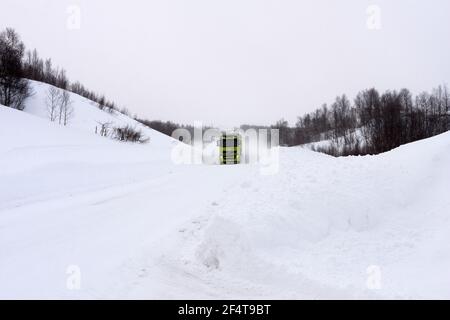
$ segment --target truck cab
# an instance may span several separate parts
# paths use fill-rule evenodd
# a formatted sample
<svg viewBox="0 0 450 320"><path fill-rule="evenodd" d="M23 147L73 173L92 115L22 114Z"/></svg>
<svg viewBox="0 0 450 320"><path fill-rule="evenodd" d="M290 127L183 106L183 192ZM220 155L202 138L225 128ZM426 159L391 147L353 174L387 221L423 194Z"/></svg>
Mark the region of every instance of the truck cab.
<svg viewBox="0 0 450 320"><path fill-rule="evenodd" d="M221 165L232 164L237 164L241 163L241 149L242 145L241 136L238 134L222 134L218 142L220 162Z"/></svg>

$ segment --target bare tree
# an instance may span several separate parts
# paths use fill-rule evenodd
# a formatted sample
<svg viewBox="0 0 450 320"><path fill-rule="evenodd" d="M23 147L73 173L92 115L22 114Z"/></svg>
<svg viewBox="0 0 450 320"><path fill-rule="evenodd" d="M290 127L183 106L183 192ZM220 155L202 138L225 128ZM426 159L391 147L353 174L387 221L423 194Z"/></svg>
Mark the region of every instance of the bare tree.
<svg viewBox="0 0 450 320"><path fill-rule="evenodd" d="M100 110L104 110L105 108L106 100L105 96L102 96L98 102L98 107Z"/></svg>
<svg viewBox="0 0 450 320"><path fill-rule="evenodd" d="M50 120L50 121L54 122L56 119L58 115L58 108L60 104L61 100L61 94L60 89L59 89L55 87L51 86L48 91L46 97L46 101L47 113Z"/></svg>
<svg viewBox="0 0 450 320"><path fill-rule="evenodd" d="M280 145L284 146L288 146L291 144L290 141L290 136L289 123L283 118L279 120L278 120L275 125L271 126L274 128L279 130L279 133Z"/></svg>
<svg viewBox="0 0 450 320"><path fill-rule="evenodd" d="M100 130L99 134L103 137L107 137L109 134L109 130L112 124L112 122L97 122L100 126ZM96 125L95 132L97 135L98 133L98 128Z"/></svg>
<svg viewBox="0 0 450 320"><path fill-rule="evenodd" d="M450 130L450 94L447 85L444 85L443 88L443 103L445 111L445 121L446 127L445 125L445 130Z"/></svg>
<svg viewBox="0 0 450 320"><path fill-rule="evenodd" d="M69 122L74 114L74 110L72 104L72 102L70 98L70 94L66 91L64 90L61 95L60 104L60 108L59 123L64 125L65 127Z"/></svg>
<svg viewBox="0 0 450 320"><path fill-rule="evenodd" d="M70 94L66 91L57 89L58 92L56 101L57 103L57 111L58 123L65 126L67 125L74 114L74 110L72 104L72 102L70 98Z"/></svg>
<svg viewBox="0 0 450 320"><path fill-rule="evenodd" d="M6 30L0 33L0 103L6 106L21 110L23 110L25 99L31 95L31 91L28 82L24 77L22 65L22 60L25 48L18 35L13 29L7 28Z"/></svg>

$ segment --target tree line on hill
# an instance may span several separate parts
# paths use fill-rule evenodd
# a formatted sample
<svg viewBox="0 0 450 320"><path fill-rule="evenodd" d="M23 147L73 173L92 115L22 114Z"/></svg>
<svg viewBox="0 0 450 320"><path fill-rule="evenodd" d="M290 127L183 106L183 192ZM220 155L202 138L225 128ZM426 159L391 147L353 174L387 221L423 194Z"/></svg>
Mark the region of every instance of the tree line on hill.
<svg viewBox="0 0 450 320"><path fill-rule="evenodd" d="M289 127L288 122L282 119L272 126L280 130L280 144L288 146L303 145L329 139L330 144L320 147L316 147L316 150L337 156L354 155L377 154L388 151L403 144L434 136L450 130L450 93L446 85L441 85L429 92L423 92L415 96L406 88L399 91L387 91L381 94L374 88L360 91L352 103L345 94L337 97L333 103L329 106L325 104L320 108L299 118L295 127Z"/></svg>
<svg viewBox="0 0 450 320"><path fill-rule="evenodd" d="M23 56L25 51L25 47L17 33L12 29L9 28L4 31L0 32L0 104L17 109L23 110L25 100L32 94L27 80L25 80L25 74L22 61Z"/></svg>
<svg viewBox="0 0 450 320"><path fill-rule="evenodd" d="M66 126L74 114L74 109L68 92L75 93L96 103L99 109L110 113L119 112L130 116L127 108L118 109L114 102L107 100L105 96L86 89L80 82L71 83L68 79L64 69L53 66L51 59L41 59L36 49L32 51L26 51L25 46L15 29L7 28L0 32L0 104L19 110L25 109L25 100L33 94L28 80L33 80L51 85L46 95L45 103L49 120ZM120 141L145 143L148 139L142 133L129 125L115 127L110 124L102 124L100 134Z"/></svg>
<svg viewBox="0 0 450 320"><path fill-rule="evenodd" d="M68 92L77 94L96 103L98 109L111 113L120 113L132 117L127 108L118 108L114 102L109 100L104 96L87 89L81 82L70 82L64 69L54 66L51 59L44 59L40 57L36 49L31 51L26 49L17 32L10 27L0 32L0 104L19 110L24 110L26 99L33 94L28 79L52 85L47 92L45 102L49 119L62 125L67 125L74 112ZM114 127L112 123L100 123L95 132L100 135L122 141L145 142L149 140L139 131L130 126ZM181 127L193 132L194 126L180 125L170 122L140 119L135 114L133 118L144 125L170 136L175 129Z"/></svg>
<svg viewBox="0 0 450 320"><path fill-rule="evenodd" d="M118 110L114 102L107 100L105 96L96 93L87 89L79 82L72 83L68 80L65 69L53 66L52 59L44 59L40 57L36 49L31 51L26 49L18 34L14 29L8 28L0 32L0 103L6 106L21 110L24 108L24 101L32 94L29 84L27 80L33 80L49 84L57 88L75 93L97 103L100 109L112 112Z"/></svg>

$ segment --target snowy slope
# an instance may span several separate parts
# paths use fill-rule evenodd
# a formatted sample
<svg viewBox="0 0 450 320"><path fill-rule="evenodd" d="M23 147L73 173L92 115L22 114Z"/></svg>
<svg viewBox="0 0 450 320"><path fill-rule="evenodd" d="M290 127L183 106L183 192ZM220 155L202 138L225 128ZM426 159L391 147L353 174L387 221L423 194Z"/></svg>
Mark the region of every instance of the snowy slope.
<svg viewBox="0 0 450 320"><path fill-rule="evenodd" d="M449 186L450 177L450 132L437 137L405 146L380 156L366 157L334 158L296 148L282 149L280 173L269 178L247 172L235 186L235 190L226 190L206 212L180 229L181 235L173 253L164 260L171 272L176 271L180 280L187 271L191 280L184 289L200 284L207 293L228 298L344 298L450 298L450 292L450 214ZM367 290L368 273L374 266L380 271L381 290ZM179 256L175 262L172 256Z"/></svg>
<svg viewBox="0 0 450 320"><path fill-rule="evenodd" d="M96 127L100 127L100 123L105 123L110 122L114 126L121 126L130 125L142 131L146 137L150 138L152 145L166 146L170 140L166 136L143 125L123 114L116 112L112 114L98 109L97 104L92 101L71 92L70 96L74 110L74 115L68 126L77 130L94 134ZM31 87L34 95L26 101L25 112L48 120L48 113L46 107L46 99L48 91L51 86L47 84L34 81L30 81Z"/></svg>
<svg viewBox="0 0 450 320"><path fill-rule="evenodd" d="M42 197L46 198L54 194L65 193L72 186L79 188L100 185L108 186L120 177L120 181L137 180L141 172L139 166L146 166L150 163L157 167L170 161L170 155L167 151L174 142L168 137L162 136L158 145L153 145L154 139L147 144L140 145L128 144L101 137L92 133L58 125L23 112L0 106L0 164L1 183L0 188L0 208L25 201ZM148 132L159 139L159 133ZM140 173L133 175L134 170ZM166 147L161 147L165 141Z"/></svg>
<svg viewBox="0 0 450 320"><path fill-rule="evenodd" d="M121 143L69 128L63 128L28 114L0 106L0 248L0 297L26 298L73 297L105 297L126 296L128 289L134 283L135 270L128 265L145 254L153 246L158 244L163 234L174 230L210 198L209 194L217 192L209 185L199 185L198 191L206 197L203 201L194 196L193 183L201 181L205 173L195 166L189 168L175 166L171 161L172 140L167 137L167 147L155 146L151 143L143 145ZM80 291L71 291L66 288L66 269L73 264L80 265L86 288ZM16 129L19 125L28 128L19 134Z"/></svg>
<svg viewBox="0 0 450 320"><path fill-rule="evenodd" d="M159 143L145 145L125 144L92 135L90 117L98 111L88 103L73 128L63 128L26 113L0 107L0 298L314 298L450 298L450 197L450 133L407 145L378 156L335 158L299 148L281 148L279 173L269 176L261 175L258 165L218 166L174 165L170 159L174 141L162 136ZM367 270L371 265L380 269L380 290L369 290ZM79 291L67 288L71 265L80 269L81 285Z"/></svg>
<svg viewBox="0 0 450 320"><path fill-rule="evenodd" d="M327 150L333 147L340 153L343 153L344 146L349 147L349 143L345 143L344 137L340 137L336 139L326 139L320 140L316 142L307 143L300 146L309 150L318 151ZM350 147L354 147L357 144L360 148L366 146L366 142L362 130L365 128L358 128L348 134L348 138L353 142L350 145Z"/></svg>

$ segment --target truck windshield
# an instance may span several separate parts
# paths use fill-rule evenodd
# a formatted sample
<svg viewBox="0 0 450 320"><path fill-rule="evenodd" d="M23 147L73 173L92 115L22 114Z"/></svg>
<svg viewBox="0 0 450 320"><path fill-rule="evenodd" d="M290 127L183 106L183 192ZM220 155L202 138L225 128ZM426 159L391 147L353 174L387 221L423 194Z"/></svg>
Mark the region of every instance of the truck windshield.
<svg viewBox="0 0 450 320"><path fill-rule="evenodd" d="M237 147L239 144L239 142L237 138L235 139L222 139L221 142L221 146L224 147Z"/></svg>

